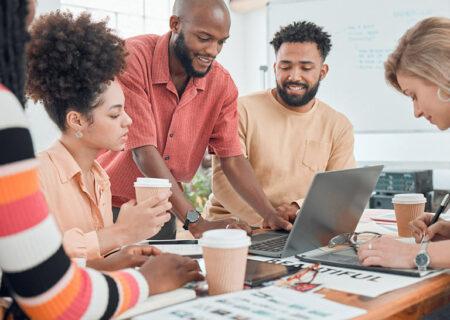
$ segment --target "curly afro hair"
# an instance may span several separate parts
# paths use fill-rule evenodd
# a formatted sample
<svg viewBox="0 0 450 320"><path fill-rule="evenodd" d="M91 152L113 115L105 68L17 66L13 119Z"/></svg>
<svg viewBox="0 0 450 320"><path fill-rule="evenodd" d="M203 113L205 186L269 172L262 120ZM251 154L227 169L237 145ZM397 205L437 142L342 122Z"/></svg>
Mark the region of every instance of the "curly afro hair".
<svg viewBox="0 0 450 320"><path fill-rule="evenodd" d="M123 40L112 33L111 29L106 26L106 21L93 22L89 13L83 13L76 18L69 12L62 12L58 10L40 17L34 22L30 31L31 40L27 49L28 66L28 75L26 93L35 101L42 101L46 110L50 117L63 132L66 128L66 116L69 110L76 110L91 119L91 112L100 102L99 97L109 83L124 69L126 53Z"/></svg>
<svg viewBox="0 0 450 320"><path fill-rule="evenodd" d="M273 40L270 42L273 46L275 50L275 53L277 53L282 44L286 42L290 43L305 42L309 42L316 43L319 50L321 56L323 60L325 60L330 51L332 46L330 38L330 34L326 33L322 28L311 22L303 21L299 21L283 27L275 34Z"/></svg>

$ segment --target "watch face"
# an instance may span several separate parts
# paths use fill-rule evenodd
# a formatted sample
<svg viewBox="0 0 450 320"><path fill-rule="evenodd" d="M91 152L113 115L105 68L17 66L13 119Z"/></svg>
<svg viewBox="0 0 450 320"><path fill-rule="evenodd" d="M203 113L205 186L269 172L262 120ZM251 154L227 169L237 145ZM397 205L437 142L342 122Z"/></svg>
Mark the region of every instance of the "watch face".
<svg viewBox="0 0 450 320"><path fill-rule="evenodd" d="M416 256L415 261L416 265L419 266L427 266L429 262L429 258L427 254L423 253L420 253Z"/></svg>
<svg viewBox="0 0 450 320"><path fill-rule="evenodd" d="M188 221L189 219L189 222L193 223L197 221L198 221L199 217L199 213L196 211L189 211L186 217Z"/></svg>

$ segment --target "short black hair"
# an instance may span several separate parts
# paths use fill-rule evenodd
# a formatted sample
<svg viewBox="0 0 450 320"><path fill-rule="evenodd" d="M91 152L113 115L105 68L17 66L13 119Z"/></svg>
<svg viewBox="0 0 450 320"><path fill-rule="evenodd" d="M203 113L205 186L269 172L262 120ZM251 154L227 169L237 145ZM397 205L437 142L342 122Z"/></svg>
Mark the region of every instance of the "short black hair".
<svg viewBox="0 0 450 320"><path fill-rule="evenodd" d="M322 28L311 22L303 21L298 21L290 24L281 28L274 36L270 44L272 44L275 50L275 53L277 53L282 44L286 42L290 43L294 43L301 42L299 43L309 42L316 43L319 50L321 56L324 61L330 51L332 46L330 38L330 34L326 32Z"/></svg>
<svg viewBox="0 0 450 320"><path fill-rule="evenodd" d="M35 101L42 101L49 116L63 132L66 128L66 115L71 110L77 111L90 118L91 112L101 102L97 100L105 90L108 84L124 70L126 53L123 40L114 34L104 21L94 22L89 13L82 13L76 17L71 12L63 12L59 11L40 16L33 24L30 32L31 40L27 48L28 66L27 93Z"/></svg>

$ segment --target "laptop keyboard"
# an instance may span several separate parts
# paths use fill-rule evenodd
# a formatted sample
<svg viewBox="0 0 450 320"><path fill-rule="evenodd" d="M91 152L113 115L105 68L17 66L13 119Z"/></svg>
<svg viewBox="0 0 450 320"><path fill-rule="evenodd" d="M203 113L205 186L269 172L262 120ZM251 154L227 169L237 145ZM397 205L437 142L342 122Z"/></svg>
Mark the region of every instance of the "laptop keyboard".
<svg viewBox="0 0 450 320"><path fill-rule="evenodd" d="M281 251L284 249L288 236L288 235L278 237L274 238L261 242L253 244L250 247L251 250L270 251L274 252Z"/></svg>

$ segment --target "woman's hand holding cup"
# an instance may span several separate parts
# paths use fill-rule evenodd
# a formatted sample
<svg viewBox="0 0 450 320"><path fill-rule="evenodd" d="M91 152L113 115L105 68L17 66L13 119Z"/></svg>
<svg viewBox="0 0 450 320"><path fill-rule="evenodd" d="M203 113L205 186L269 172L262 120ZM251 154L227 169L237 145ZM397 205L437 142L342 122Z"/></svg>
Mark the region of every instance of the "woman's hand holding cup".
<svg viewBox="0 0 450 320"><path fill-rule="evenodd" d="M122 205L118 218L115 224L119 229L124 239L123 244L130 244L138 242L151 237L158 233L163 225L171 218L170 213L166 212L172 208L172 206L168 199L171 195L171 191L164 191L138 203L134 200L132 200Z"/></svg>

